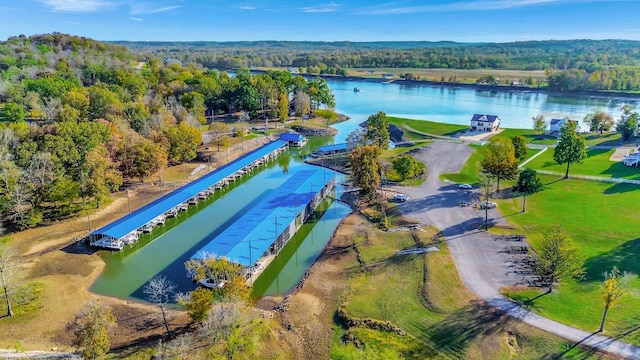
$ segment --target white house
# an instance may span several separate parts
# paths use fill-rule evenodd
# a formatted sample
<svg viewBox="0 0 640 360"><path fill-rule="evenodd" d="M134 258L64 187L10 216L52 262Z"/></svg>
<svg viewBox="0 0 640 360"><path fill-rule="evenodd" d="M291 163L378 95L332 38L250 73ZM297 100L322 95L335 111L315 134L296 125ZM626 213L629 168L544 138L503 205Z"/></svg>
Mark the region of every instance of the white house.
<svg viewBox="0 0 640 360"><path fill-rule="evenodd" d="M565 117L561 119L551 119L550 122L550 128L547 134L551 136L554 136L559 138L561 135L561 130L564 125L568 122L570 121L575 123L576 125L576 131L580 131L580 125L578 121L574 120L572 120L568 117Z"/></svg>
<svg viewBox="0 0 640 360"><path fill-rule="evenodd" d="M471 120L471 126L470 131L480 131L491 132L495 131L499 128L500 122L500 118L496 115L480 114L474 114Z"/></svg>

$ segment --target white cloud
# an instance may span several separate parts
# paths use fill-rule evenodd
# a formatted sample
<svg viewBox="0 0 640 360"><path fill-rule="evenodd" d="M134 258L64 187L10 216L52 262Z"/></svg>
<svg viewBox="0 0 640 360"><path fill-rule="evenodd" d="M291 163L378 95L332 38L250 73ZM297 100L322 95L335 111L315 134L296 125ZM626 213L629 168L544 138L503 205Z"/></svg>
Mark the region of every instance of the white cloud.
<svg viewBox="0 0 640 360"><path fill-rule="evenodd" d="M109 8L116 7L118 4L112 1L104 0L41 0L41 2L50 7L55 11L66 12L95 12Z"/></svg>
<svg viewBox="0 0 640 360"><path fill-rule="evenodd" d="M255 10L256 8L252 6L248 5L244 5L246 6L237 6L236 8L240 10Z"/></svg>
<svg viewBox="0 0 640 360"><path fill-rule="evenodd" d="M177 9L181 7L177 5L164 6L160 4L153 2L141 2L139 3L135 3L131 6L130 15L146 14L150 14L164 12Z"/></svg>
<svg viewBox="0 0 640 360"><path fill-rule="evenodd" d="M334 12L338 10L339 6L340 5L332 2L331 3L318 5L319 6L308 7L304 7L300 9L302 12L309 13L323 13Z"/></svg>
<svg viewBox="0 0 640 360"><path fill-rule="evenodd" d="M397 6L393 3L364 9L361 13L372 15L394 15L411 13L428 12L466 11L479 11L502 10L538 5L573 2L586 2L591 0L520 0L516 1L510 0L478 0L476 1L459 1L446 4L428 5L402 6Z"/></svg>
<svg viewBox="0 0 640 360"><path fill-rule="evenodd" d="M129 20L139 22L143 21L143 19L138 17L129 17Z"/></svg>

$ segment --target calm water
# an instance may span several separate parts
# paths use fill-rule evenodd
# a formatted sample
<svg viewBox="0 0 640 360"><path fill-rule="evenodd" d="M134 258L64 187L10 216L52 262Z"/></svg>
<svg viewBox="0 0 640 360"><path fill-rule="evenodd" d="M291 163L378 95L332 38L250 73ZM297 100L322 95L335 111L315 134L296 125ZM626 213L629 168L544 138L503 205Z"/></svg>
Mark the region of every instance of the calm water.
<svg viewBox="0 0 640 360"><path fill-rule="evenodd" d="M501 119L503 128L532 128L532 117L543 114L547 120L568 116L573 119L580 120L595 108L602 108L617 119L620 115L619 106L628 103L640 109L639 99L620 98L561 96L532 92L511 92L485 91L466 88L452 88L436 86L387 84L358 81L350 81L328 80L328 84L335 94L338 112L351 116L351 120L335 126L340 131L336 138L336 143L344 142L347 135L370 115L382 110L391 116L434 121L446 123L468 125L473 113L497 114ZM353 91L353 87L359 87L361 91L357 93Z"/></svg>

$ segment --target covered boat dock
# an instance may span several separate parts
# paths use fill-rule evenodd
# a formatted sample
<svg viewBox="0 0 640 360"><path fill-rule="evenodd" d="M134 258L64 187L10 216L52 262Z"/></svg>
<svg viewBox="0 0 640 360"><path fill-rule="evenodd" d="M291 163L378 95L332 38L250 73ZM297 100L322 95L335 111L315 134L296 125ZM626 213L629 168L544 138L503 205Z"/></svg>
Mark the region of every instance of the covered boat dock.
<svg viewBox="0 0 640 360"><path fill-rule="evenodd" d="M336 180L334 173L324 168L301 170L294 174L284 183L268 195L256 205L191 257L193 259L204 259L210 257L223 257L240 264L248 268L247 276L251 275L252 271L260 266L263 259L272 255L277 255L326 196L330 194L335 186Z"/></svg>
<svg viewBox="0 0 640 360"><path fill-rule="evenodd" d="M200 178L189 183L129 214L93 232L89 236L90 246L115 250L122 250L125 245L135 243L138 239L139 234L143 232L150 232L154 226L164 223L165 219L176 215L179 211L188 209L189 204L196 204L199 200L204 199L237 178L253 170L262 164L273 159L288 149L288 142L277 140L269 143Z"/></svg>

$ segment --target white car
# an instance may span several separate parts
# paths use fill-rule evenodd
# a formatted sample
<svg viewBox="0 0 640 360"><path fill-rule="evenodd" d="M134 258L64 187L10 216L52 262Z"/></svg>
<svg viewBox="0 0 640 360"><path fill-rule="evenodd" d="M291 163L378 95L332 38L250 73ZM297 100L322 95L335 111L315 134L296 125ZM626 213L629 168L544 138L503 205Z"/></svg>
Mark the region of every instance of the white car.
<svg viewBox="0 0 640 360"><path fill-rule="evenodd" d="M497 203L490 201L484 201L480 203L480 208L483 209L492 209L497 207Z"/></svg>
<svg viewBox="0 0 640 360"><path fill-rule="evenodd" d="M409 197L403 194L397 194L393 196L393 199L400 202L404 202L410 199L409 198Z"/></svg>
<svg viewBox="0 0 640 360"><path fill-rule="evenodd" d="M459 184L458 187L460 189L472 189L472 186L469 184Z"/></svg>

